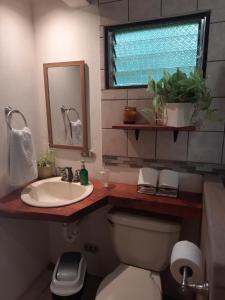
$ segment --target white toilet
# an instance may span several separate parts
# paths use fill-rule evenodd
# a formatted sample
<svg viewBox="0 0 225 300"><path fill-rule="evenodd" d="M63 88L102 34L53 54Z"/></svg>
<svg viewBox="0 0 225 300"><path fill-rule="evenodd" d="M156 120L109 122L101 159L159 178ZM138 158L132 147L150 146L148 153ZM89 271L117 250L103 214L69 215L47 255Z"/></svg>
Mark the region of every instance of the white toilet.
<svg viewBox="0 0 225 300"><path fill-rule="evenodd" d="M111 225L112 238L116 252L121 262L117 268L103 280L98 289L97 293L96 300L161 300L162 298L160 275L159 272L164 270L168 266L173 245L178 241L181 229L181 225L177 222L140 215L120 211L116 211L109 214L108 218Z"/></svg>

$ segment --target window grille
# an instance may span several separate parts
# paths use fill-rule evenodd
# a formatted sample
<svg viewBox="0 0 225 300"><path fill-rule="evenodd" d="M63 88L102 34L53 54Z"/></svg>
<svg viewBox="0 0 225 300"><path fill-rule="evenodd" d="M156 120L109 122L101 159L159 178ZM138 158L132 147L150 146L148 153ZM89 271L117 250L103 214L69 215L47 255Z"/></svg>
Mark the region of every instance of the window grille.
<svg viewBox="0 0 225 300"><path fill-rule="evenodd" d="M106 27L106 41L107 87L111 88L126 87L139 87L146 86L150 77L156 80L161 80L164 70L170 73L174 73L178 68L188 74L197 67L204 69L204 62L205 58L207 41L206 37L207 15L200 14L176 19L159 20L147 23L139 23L116 26Z"/></svg>

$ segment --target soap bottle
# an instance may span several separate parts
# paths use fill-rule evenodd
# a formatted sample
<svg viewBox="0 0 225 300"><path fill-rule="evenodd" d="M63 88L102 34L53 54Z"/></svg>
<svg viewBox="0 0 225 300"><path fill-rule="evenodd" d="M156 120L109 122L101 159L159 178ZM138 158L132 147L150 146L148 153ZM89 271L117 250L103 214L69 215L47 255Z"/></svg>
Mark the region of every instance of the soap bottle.
<svg viewBox="0 0 225 300"><path fill-rule="evenodd" d="M80 184L83 185L88 185L89 183L88 176L88 172L86 168L85 167L85 161L83 160L80 162L82 163L80 173Z"/></svg>

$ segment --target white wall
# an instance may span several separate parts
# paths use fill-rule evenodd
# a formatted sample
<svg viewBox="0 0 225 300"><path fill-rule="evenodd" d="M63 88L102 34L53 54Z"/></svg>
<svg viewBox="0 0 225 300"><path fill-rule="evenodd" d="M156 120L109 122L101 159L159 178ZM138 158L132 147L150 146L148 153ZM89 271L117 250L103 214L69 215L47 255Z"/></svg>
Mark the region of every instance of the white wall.
<svg viewBox="0 0 225 300"><path fill-rule="evenodd" d="M28 0L0 0L0 96L1 102L0 125L1 144L0 159L0 196L7 194L11 189L9 184L7 168L8 164L7 155L8 151L7 138L7 129L4 117L4 107L10 105L14 108L20 109L25 115L34 135L36 147L38 150L38 141L37 137L39 125L37 118L37 102L34 94L35 76L34 44L32 23L31 16L31 8ZM41 223L32 221L28 221L5 219L0 218L0 272L1 276L0 285L0 299L16 300L46 264L48 260L48 243L46 231L46 227Z"/></svg>
<svg viewBox="0 0 225 300"><path fill-rule="evenodd" d="M0 72L0 88L1 110L0 118L1 138L4 142L1 147L0 158L0 194L1 196L9 191L10 187L8 182L7 161L8 146L6 142L7 140L7 128L4 116L4 107L10 104L13 108L17 108L23 112L28 122L29 126L33 132L35 138L37 131L38 125L35 111L37 108L35 104L34 85L35 68L33 35L31 19L31 12L29 2L26 0L19 1L11 0L1 0L0 3Z"/></svg>
<svg viewBox="0 0 225 300"><path fill-rule="evenodd" d="M40 115L42 135L42 143L46 148L48 142L47 131L43 73L43 63L58 62L78 60L84 60L86 64L86 82L87 104L89 115L88 120L89 140L90 148L95 152L96 156L94 159L88 159L87 166L91 177L96 177L102 166L101 125L100 74L99 18L97 6L90 6L86 8L78 9L72 9L59 0L44 0L46 1L32 0L33 6L36 50L37 58L38 82L38 93L40 110ZM55 262L59 255L66 250L78 250L84 253L87 259L89 272L98 275L104 275L112 270L117 262L111 243L108 224L106 217L109 208L107 207L94 212L86 217L81 222L79 239L74 243L70 244L64 241L61 224L51 223L50 228L51 259ZM58 166L70 165L76 168L80 167L80 152L75 150L57 150L57 162ZM84 251L84 243L91 242L97 245L100 250L95 254L89 254Z"/></svg>
<svg viewBox="0 0 225 300"><path fill-rule="evenodd" d="M43 63L58 62L78 60L84 60L86 64L86 90L87 96L88 118L89 144L92 150L96 153L97 159L89 159L88 169L91 175L97 170L100 170L102 161L101 154L101 135L100 84L100 74L99 70L100 66L99 49L99 24L98 7L93 5L82 9L71 9L66 4L59 0L51 0L43 1L33 0L33 5L35 32L35 39L37 58L38 82L38 99L41 110L40 113L40 118L42 121L42 139L46 147L48 142L47 131L45 102L43 72ZM57 164L62 166L71 165L74 167L80 167L80 162L75 163L81 159L79 151L69 150L57 150Z"/></svg>
<svg viewBox="0 0 225 300"><path fill-rule="evenodd" d="M43 63L68 61L75 60L85 60L86 64L86 87L87 99L89 147L95 154L94 159L87 159L87 166L91 177L98 178L99 172L102 168L102 147L101 124L101 98L100 75L100 45L99 41L100 33L100 19L97 5L92 5L88 7L80 9L75 9L69 8L66 4L59 0L48 0L44 1L32 0L33 6L35 34L35 41L37 58L38 82L38 98L40 109L40 121L41 138L40 142L46 149L48 141L45 102L43 73ZM111 168L111 180L118 182L136 183L138 174L136 169L113 167ZM72 165L75 169L80 167L80 152L72 150L57 150L57 162L58 166Z"/></svg>

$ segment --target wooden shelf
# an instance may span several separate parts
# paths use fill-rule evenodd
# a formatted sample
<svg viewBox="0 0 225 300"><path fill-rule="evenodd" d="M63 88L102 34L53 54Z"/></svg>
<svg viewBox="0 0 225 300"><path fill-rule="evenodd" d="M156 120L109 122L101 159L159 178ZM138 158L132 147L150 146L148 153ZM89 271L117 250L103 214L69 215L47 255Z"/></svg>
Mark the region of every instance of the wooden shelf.
<svg viewBox="0 0 225 300"><path fill-rule="evenodd" d="M138 141L140 129L141 130L146 130L153 131L151 130L168 131L173 131L174 135L174 142L176 142L178 135L179 131L195 131L195 127L193 126L177 127L161 125L151 124L146 123L148 124L121 124L112 126L113 129L133 130L135 130L135 136Z"/></svg>
<svg viewBox="0 0 225 300"><path fill-rule="evenodd" d="M115 125L111 127L114 129L121 129L134 130L138 129L139 130L154 130L171 131L175 130L188 131L194 131L195 129L195 127L194 126L176 127L162 125L146 124L118 124L120 125Z"/></svg>

